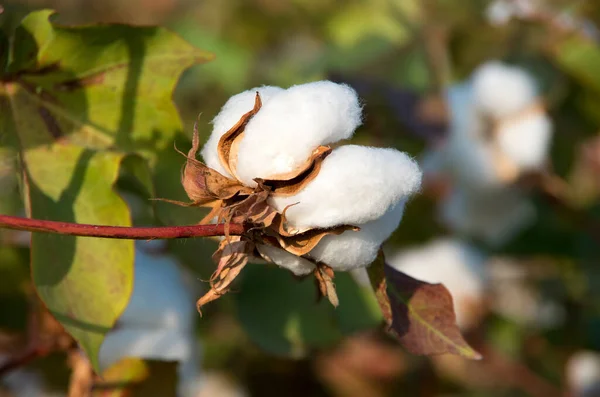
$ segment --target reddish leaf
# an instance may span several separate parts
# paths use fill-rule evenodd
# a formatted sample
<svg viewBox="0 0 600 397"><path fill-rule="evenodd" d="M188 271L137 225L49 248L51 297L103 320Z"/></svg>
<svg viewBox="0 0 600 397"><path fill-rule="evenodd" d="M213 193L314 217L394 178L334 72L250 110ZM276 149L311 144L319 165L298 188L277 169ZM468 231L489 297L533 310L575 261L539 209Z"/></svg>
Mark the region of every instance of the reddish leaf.
<svg viewBox="0 0 600 397"><path fill-rule="evenodd" d="M433 355L447 353L455 354L471 359L481 359L481 355L471 348L465 341L457 325L451 296L447 289L441 284L432 284L417 280L387 265L381 253L369 269L369 276L389 328L407 350L414 354L421 355Z"/></svg>

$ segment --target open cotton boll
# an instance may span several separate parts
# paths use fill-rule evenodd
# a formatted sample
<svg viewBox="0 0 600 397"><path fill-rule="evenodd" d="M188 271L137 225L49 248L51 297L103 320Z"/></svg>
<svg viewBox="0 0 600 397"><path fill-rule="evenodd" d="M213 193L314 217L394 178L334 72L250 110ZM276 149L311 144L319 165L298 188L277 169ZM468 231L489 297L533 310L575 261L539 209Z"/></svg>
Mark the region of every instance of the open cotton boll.
<svg viewBox="0 0 600 397"><path fill-rule="evenodd" d="M449 87L446 93L446 99L449 105L451 117L449 138L445 146L441 149L444 157L444 169L454 181L460 184L470 186L493 186L501 183L496 171L492 149L482 138L484 125L482 125L481 118L477 116L473 99L473 86L469 82Z"/></svg>
<svg viewBox="0 0 600 397"><path fill-rule="evenodd" d="M482 253L473 247L457 239L439 239L425 245L406 250L402 250L387 258L387 263L396 269L416 279L431 283L442 283L452 295L458 324L461 329L466 329L476 324L478 320L479 308L483 303L487 281L486 268L486 258Z"/></svg>
<svg viewBox="0 0 600 397"><path fill-rule="evenodd" d="M345 224L352 225L359 225L381 217L390 209L419 190L422 176L417 163L405 154L398 150L351 145L346 145L335 149L324 161L317 176L296 195L288 197L272 197L271 202L280 213L289 206L286 212L286 218L290 225L301 230L309 228L326 228Z"/></svg>
<svg viewBox="0 0 600 397"><path fill-rule="evenodd" d="M328 81L321 81L291 87L265 103L261 109L246 126L244 135L240 142L238 154L237 173L243 183L249 186L255 186L254 178L265 178L293 171L306 162L316 147L349 138L361 122L361 109L356 92L349 86Z"/></svg>
<svg viewBox="0 0 600 397"><path fill-rule="evenodd" d="M536 215L535 209L532 203L517 190L509 187L496 189L474 190L464 188L456 185L448 197L441 204L439 214L443 223L453 231L478 238L493 246L499 246L504 244L534 220Z"/></svg>
<svg viewBox="0 0 600 397"><path fill-rule="evenodd" d="M531 76L526 72L520 68L503 64L494 60L481 66L473 73L472 80L474 93L473 100L479 110L497 120L515 115L529 106L534 103L537 94L535 83Z"/></svg>
<svg viewBox="0 0 600 397"><path fill-rule="evenodd" d="M399 225L405 208L406 200L402 200L380 218L361 225L359 231L347 231L339 235L326 235L308 255L312 258L328 265L336 271L347 271L367 266L373 262L377 256L380 247L390 236Z"/></svg>
<svg viewBox="0 0 600 397"><path fill-rule="evenodd" d="M183 331L178 329L161 328L155 329L128 327L124 327L108 333L100 349L100 363L102 368L107 368L124 358L129 357L169 361L184 361L190 358L191 353L191 349L194 345L191 334L188 334L187 330Z"/></svg>
<svg viewBox="0 0 600 397"><path fill-rule="evenodd" d="M568 387L574 397L594 397L600 395L600 353L593 351L579 351L571 356L567 362L565 370Z"/></svg>
<svg viewBox="0 0 600 397"><path fill-rule="evenodd" d="M195 312L194 299L189 290L185 288L185 282L182 272L173 258L163 255L152 255L140 249L136 249L133 291L128 306L118 321L119 326L130 327L145 327L150 328L167 327L185 329L192 327Z"/></svg>
<svg viewBox="0 0 600 397"><path fill-rule="evenodd" d="M282 249L268 245L256 245L259 252L269 258L272 262L281 267L288 269L298 276L310 274L315 269L315 265L310 261L298 256L292 254Z"/></svg>
<svg viewBox="0 0 600 397"><path fill-rule="evenodd" d="M254 88L233 96L227 101L218 114L213 120L213 130L209 138L201 150L201 154L205 164L209 167L228 177L232 177L225 169L220 162L217 149L220 138L236 124L244 114L252 110L254 106L256 93L259 92L264 106L273 96L283 91L282 88L271 86L263 86Z"/></svg>
<svg viewBox="0 0 600 397"><path fill-rule="evenodd" d="M521 169L526 170L540 169L544 166L547 158L552 136L552 124L549 118L543 113L530 114L516 120L503 124L498 132L497 139L501 151L516 165Z"/></svg>

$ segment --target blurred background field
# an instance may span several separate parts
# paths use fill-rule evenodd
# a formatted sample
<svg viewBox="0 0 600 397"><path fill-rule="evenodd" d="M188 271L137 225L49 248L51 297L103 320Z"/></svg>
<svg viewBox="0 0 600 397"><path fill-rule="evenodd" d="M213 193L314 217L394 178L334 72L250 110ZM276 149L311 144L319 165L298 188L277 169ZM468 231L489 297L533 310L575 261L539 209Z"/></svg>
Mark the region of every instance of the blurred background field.
<svg viewBox="0 0 600 397"><path fill-rule="evenodd" d="M310 281L299 282L283 270L259 265L249 267L232 293L208 307L196 323L202 370L208 386L205 396L600 396L600 29L600 2L593 0L232 0L210 1L178 0L6 0L0 19L2 29L11 30L31 9L52 8L58 11L57 22L71 25L104 22L167 26L197 47L215 53L215 61L186 70L173 96L185 126L177 138L177 148L188 150L193 124L200 113L199 131L204 140L211 132L210 122L230 96L256 86L273 85L284 87L325 78L353 85L364 102L364 123L352 140L362 144L394 147L409 153L428 167L427 158L449 139L453 115L446 90L468 79L481 64L496 60L520 67L532 76L553 126L549 168L554 185L521 180L509 182L534 209L534 217L522 226L512 228L501 241L490 242L483 232L469 232L441 220L440 211L456 181L447 175L426 172L423 193L409 203L402 224L385 246L389 260L401 262L411 252L416 277L446 284L455 297L460 324L470 344L484 355L484 361L472 362L456 357L423 358L409 355L382 332L377 306L368 290L345 273L336 279L342 305L335 311L322 302L316 305L314 287ZM0 353L8 358L27 346L27 327L40 310L29 283L27 242L19 234L0 230ZM64 395L70 370L64 353L55 353L36 360L4 379L0 396L21 396ZM214 267L211 258L213 241L171 241L156 249L189 270L190 283L201 292ZM0 213L17 215L23 211L9 160L2 162ZM158 223L130 181L123 177L119 185L130 204L136 225ZM203 216L191 210L176 208L162 219L168 223L186 224ZM181 197L179 156L166 166L173 179L172 198ZM487 231L497 227L493 220L481 227ZM491 205L482 212L503 211ZM38 383L40 391L26 388ZM49 324L45 333L57 332Z"/></svg>

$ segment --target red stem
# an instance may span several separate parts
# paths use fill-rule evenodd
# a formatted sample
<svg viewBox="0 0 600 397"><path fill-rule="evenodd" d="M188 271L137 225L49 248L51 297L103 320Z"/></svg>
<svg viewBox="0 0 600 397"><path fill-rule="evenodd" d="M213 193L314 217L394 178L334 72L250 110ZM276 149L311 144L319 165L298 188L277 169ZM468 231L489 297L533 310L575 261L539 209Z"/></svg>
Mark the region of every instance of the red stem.
<svg viewBox="0 0 600 397"><path fill-rule="evenodd" d="M0 215L0 228L20 230L35 232L42 232L78 236L104 238L141 240L158 239L168 239L202 237L224 236L228 225L228 235L242 235L246 230L246 226L242 224L197 225L154 227L134 227L112 226L82 224L25 218L5 215Z"/></svg>

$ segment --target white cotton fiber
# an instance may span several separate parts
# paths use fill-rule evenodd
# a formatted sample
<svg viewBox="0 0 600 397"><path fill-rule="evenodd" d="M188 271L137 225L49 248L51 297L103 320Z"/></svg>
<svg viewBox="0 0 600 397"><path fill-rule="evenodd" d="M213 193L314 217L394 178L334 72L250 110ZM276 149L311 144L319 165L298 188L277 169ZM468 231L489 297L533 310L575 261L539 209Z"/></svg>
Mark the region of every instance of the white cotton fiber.
<svg viewBox="0 0 600 397"><path fill-rule="evenodd" d="M310 261L292 254L282 249L268 245L257 245L258 251L263 255L269 258L272 262L281 267L288 269L298 276L310 274L315 269L315 265Z"/></svg>
<svg viewBox="0 0 600 397"><path fill-rule="evenodd" d="M536 112L503 124L498 133L497 139L500 150L515 164L522 170L530 170L541 169L545 165L552 137L552 124L549 118L543 112Z"/></svg>
<svg viewBox="0 0 600 397"><path fill-rule="evenodd" d="M569 389L573 397L592 397L600 395L600 352L584 350L577 352L570 357L565 367L566 377Z"/></svg>
<svg viewBox="0 0 600 397"><path fill-rule="evenodd" d="M473 304L481 304L484 298L487 281L486 268L486 258L482 253L473 247L457 239L445 239L439 239L422 246L400 251L393 255L387 257L387 263L396 269L403 272L416 279L431 283L442 283L452 295L458 324L464 330L473 324L472 317Z"/></svg>
<svg viewBox="0 0 600 397"><path fill-rule="evenodd" d="M454 232L478 238L493 246L501 246L534 221L536 214L534 205L519 191L510 187L494 189L473 190L458 186L455 186L448 197L442 202L440 209L441 221Z"/></svg>
<svg viewBox="0 0 600 397"><path fill-rule="evenodd" d="M403 199L405 200L419 190L422 176L417 163L404 153L396 150L352 145L346 145L335 149L324 161L317 177L297 194L290 197L272 197L271 202L280 213L288 206L297 203L287 209L286 217L290 225L300 230L317 227L323 228L346 224L359 225L379 218Z"/></svg>
<svg viewBox="0 0 600 397"><path fill-rule="evenodd" d="M306 162L316 147L349 138L361 122L361 109L356 92L349 86L328 81L321 81L301 85L297 85L277 94L272 100L267 101L259 112L247 125L244 136L240 143L238 155L237 174L246 185L254 186L253 178L266 178L293 171Z"/></svg>
<svg viewBox="0 0 600 397"><path fill-rule="evenodd" d="M474 102L479 111L496 119L514 116L529 106L533 104L536 99L536 87L535 82L529 74L520 68L506 65L499 62L493 61L480 66L473 74L472 79L474 94Z"/></svg>
<svg viewBox="0 0 600 397"><path fill-rule="evenodd" d="M217 149L220 138L236 124L244 114L252 110L254 107L256 92L259 91L263 105L267 103L275 95L283 91L282 88L271 86L263 86L254 88L233 96L227 101L218 114L213 120L213 130L209 138L201 150L201 154L206 165L211 168L226 176L231 177L221 164L219 158Z"/></svg>
<svg viewBox="0 0 600 397"><path fill-rule="evenodd" d="M361 267L367 266L374 261L381 246L385 240L387 240L400 223L405 208L406 200L403 200L378 219L374 220L360 226L360 231L347 231L339 235L329 235L324 237L314 249L309 252L309 256L316 260L327 264L337 271L347 271Z"/></svg>
<svg viewBox="0 0 600 397"><path fill-rule="evenodd" d="M493 158L492 148L484 139L484 126L481 118L477 115L473 100L473 87L470 82L450 87L446 94L451 114L450 133L446 144L441 150L444 155L444 168L454 182L466 186L474 186L481 187L498 185L500 180L497 174Z"/></svg>
<svg viewBox="0 0 600 397"><path fill-rule="evenodd" d="M194 298L185 286L183 274L172 257L161 255L152 255L140 249L136 249L133 291L128 306L118 321L119 326L125 327L148 328L172 328L187 329L191 327L195 316Z"/></svg>
<svg viewBox="0 0 600 397"><path fill-rule="evenodd" d="M191 335L178 329L159 328L155 329L124 327L108 333L101 347L99 356L100 362L102 368L107 368L124 358L129 357L169 361L184 361L188 359L192 353L190 349L194 346Z"/></svg>

